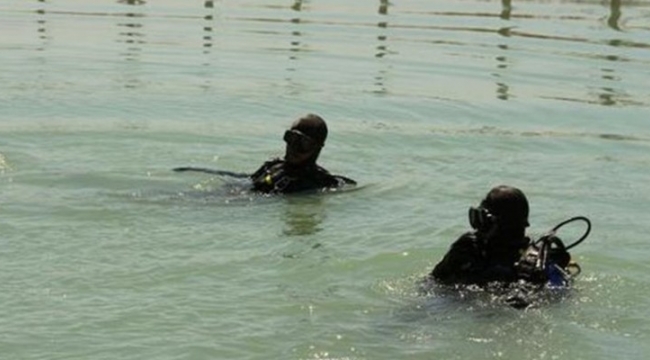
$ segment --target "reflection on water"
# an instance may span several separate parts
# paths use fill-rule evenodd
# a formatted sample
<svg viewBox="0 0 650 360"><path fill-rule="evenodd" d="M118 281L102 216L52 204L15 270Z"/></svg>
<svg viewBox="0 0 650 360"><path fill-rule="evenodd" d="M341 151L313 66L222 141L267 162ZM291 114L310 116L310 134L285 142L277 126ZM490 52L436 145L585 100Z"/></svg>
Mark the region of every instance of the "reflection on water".
<svg viewBox="0 0 650 360"><path fill-rule="evenodd" d="M299 12L302 10L302 6L303 4L302 0L295 0L293 5L291 7L292 10Z"/></svg>
<svg viewBox="0 0 650 360"><path fill-rule="evenodd" d="M214 30L213 25L214 19L214 15L212 12L214 8L214 0L206 0L204 3L204 7L206 10L206 15L204 16L205 24L203 28L204 32L203 41L204 54L210 54L210 50L213 46L213 34L212 34Z"/></svg>
<svg viewBox="0 0 650 360"><path fill-rule="evenodd" d="M511 15L512 6L511 5L511 0L502 0L502 10L500 16L501 19L505 20L509 20Z"/></svg>
<svg viewBox="0 0 650 360"><path fill-rule="evenodd" d="M52 21L72 23L79 22L79 33L96 30L85 19L97 17L118 27L116 46L110 47L103 38L96 37L95 42L103 56L112 51L124 60L118 78L121 87L140 88L152 83L146 74L158 73L142 58L151 54L170 54L175 66L164 70L172 76L184 66L204 65L206 69L193 72L193 84L205 89L226 83L235 84L254 76L256 84L277 84L278 67L290 96L307 90L323 91L323 81L313 81L313 74L331 74L333 78L355 78L354 87L376 95L403 94L419 97L480 97L488 92L494 98L506 101L515 98L541 98L613 106L635 106L648 104L645 82L637 76L650 62L646 55L650 45L644 32L648 32L649 6L645 3L616 0L595 4L577 0L560 2L496 0L486 1L453 1L443 4L417 1L407 6L394 6L387 0L380 0L370 8L342 1L326 5L297 0L283 6L271 6L254 0L245 4L204 0L200 4L172 7L164 1L117 0L118 10L89 3L36 0L37 8L32 11L39 40L35 49L42 51L56 44L67 51L66 43L77 44L77 35L67 32L51 32ZM444 86L435 87L431 85L451 80L469 79L454 85L472 90L449 95ZM288 55L278 64L277 50ZM227 56L244 60L223 62ZM217 55L220 61L218 69L212 66ZM526 82L534 82L536 87L527 86ZM227 31L214 31L218 27Z"/></svg>
<svg viewBox="0 0 650 360"><path fill-rule="evenodd" d="M607 320L616 320L634 305L618 306L625 295L642 296L635 286L619 287L620 295L584 293L589 303L541 306L549 321L531 322L494 306L488 293L466 302L440 297L413 300L410 273L430 270L429 262L447 246L439 240L456 227L455 207L480 183L503 177L532 185L540 208L566 197L565 207L537 213L543 220L584 206L602 219L602 236L583 256L586 270L607 273L643 257L633 253L644 224L635 224L633 215L647 211L641 180L648 174L650 137L642 127L648 104L650 8L623 1L473 0L351 1L347 0L137 1L26 0L0 3L0 98L6 105L0 113L0 183L4 223L12 224L4 236L7 279L25 273L9 285L29 289L39 298L24 306L5 290L6 313L20 313L5 325L33 324L13 335L15 358L29 359L54 349L63 358L103 358L122 349L134 358L156 358L151 353L190 358L257 358L272 344L277 350L270 358L315 358L292 352L310 346L339 353L320 358L427 358L442 351L440 358L482 358L486 348L507 352L500 358L542 358L524 351L550 348L545 357L581 354L592 340L610 344L627 337L632 344L647 325L596 321L594 315L606 310ZM255 197L242 193L248 184L230 184L220 178L178 176L166 170L181 161L216 164L234 170L246 169L248 161L268 153L273 122L296 111L315 111L333 119L331 166L353 174L371 187L349 196ZM103 300L156 306L135 321L123 321L128 314ZM403 321L392 316L402 302L417 303ZM189 338L166 344L146 343L153 338L172 338L186 329ZM294 284L299 300L277 292L277 285ZM44 285L70 297L58 300L40 291ZM333 297L311 296L328 287L340 289ZM633 250L616 250L608 239L619 239ZM530 328L541 336L520 337L517 330ZM466 352L469 337L485 341ZM294 327L298 329L288 334L263 330ZM134 336L124 345L123 328ZM563 338L564 334L583 340L576 344ZM641 266L622 277L641 275ZM424 336L416 343L401 335ZM355 345L359 351L342 353ZM508 356L513 349L523 356Z"/></svg>
<svg viewBox="0 0 650 360"><path fill-rule="evenodd" d="M325 200L321 193L317 195L304 197L288 196L282 199L286 201L286 208L283 217L285 226L282 231L283 235L296 238L289 248L283 252L282 257L289 259L297 259L314 250L318 249L322 249L323 244L310 235L323 231L322 224L326 216L326 212Z"/></svg>
<svg viewBox="0 0 650 360"><path fill-rule="evenodd" d="M287 205L284 217L285 226L283 233L288 236L299 236L310 235L321 231L323 229L320 226L325 217L325 201L323 196L298 197L286 196Z"/></svg>
<svg viewBox="0 0 650 360"><path fill-rule="evenodd" d="M548 96L548 98L553 98L559 100L582 102L607 106L620 105L641 105L641 102L636 102L624 93L618 91L613 87L608 85L597 88L596 92L592 86L588 91L590 98L575 98L555 96ZM572 41L591 43L596 43L597 40L583 38L559 36L546 36L542 34L530 34L520 30L513 31L511 26L502 27L496 32L504 37L510 37L512 36L538 38L547 40ZM617 31L621 31L619 24L621 17L621 0L611 0L609 4L610 6L610 13L606 20L609 27ZM499 17L506 21L512 18L535 18L535 16L526 14L516 15L512 15L512 5L511 0L502 0L502 11ZM508 83L503 80L503 72L493 74L501 79L497 82L497 98L504 100L508 100L510 87ZM621 77L613 75L616 71L613 66L606 68L600 68L604 73L601 79L618 82L621 81ZM616 47L624 46L643 47L647 47L649 44L632 44L628 43L621 45L623 41L617 40L604 40L608 45ZM598 58L603 58L609 61L631 61L631 59L627 59L614 55L609 55L591 54L587 56ZM508 58L505 56L496 56L498 70L505 70L508 66ZM504 44L499 44L498 48L504 50L508 50L508 45ZM575 17L567 20L587 20L579 17Z"/></svg>
<svg viewBox="0 0 650 360"><path fill-rule="evenodd" d="M509 48L507 43L501 43L497 45L498 51L501 54L495 57L497 64L497 71L493 75L498 79L496 82L497 87L496 92L496 97L501 100L508 100L510 97L509 90L510 88L506 81L508 65L508 58L506 55ZM503 20L507 21L510 20L511 14L511 0L502 0L502 10L499 16ZM511 25L507 26L503 26L496 31L502 38L505 42L510 36Z"/></svg>
<svg viewBox="0 0 650 360"><path fill-rule="evenodd" d="M308 46L302 43L303 34L300 30L301 24L301 13L303 10L303 0L295 0L293 4L290 7L291 11L293 12L288 25L290 28L289 35L288 58L289 62L287 68L286 66L287 75L284 79L291 94L296 95L299 93L301 86L296 79L299 66L296 62L300 59L300 54L303 46L307 47Z"/></svg>
<svg viewBox="0 0 650 360"><path fill-rule="evenodd" d="M387 20L389 4L388 0L380 0L380 3L378 13L381 19L377 24L377 26L379 33L377 37L378 43L375 56L379 61L388 53L387 31L388 27L388 22ZM383 94L387 92L387 89L385 83L388 70L385 66L379 69L378 73L375 77L375 84L376 88L373 92L377 94ZM382 64L386 64L385 60Z"/></svg>
<svg viewBox="0 0 650 360"><path fill-rule="evenodd" d="M613 106L629 97L610 86L604 86L600 88L601 92L597 93L598 103L606 106ZM610 15L607 19L607 23L609 27L617 31L621 31L619 23L622 14L621 11L621 0L611 0L610 5ZM614 67L609 67L605 68L601 68L602 73L601 78L606 81L617 82L621 80L618 76L616 76ZM607 60L616 62L622 60L617 56L606 56ZM610 42L611 46L618 46L611 42Z"/></svg>
<svg viewBox="0 0 650 360"><path fill-rule="evenodd" d="M385 30L388 26L388 22L383 19L377 23L379 29L384 31L381 31L377 38L380 44L377 47L377 52L374 57L380 58L387 54L387 47L386 43L387 37ZM388 14L388 0L381 0L378 13L385 18Z"/></svg>
<svg viewBox="0 0 650 360"><path fill-rule="evenodd" d="M621 17L621 1L619 0L611 0L610 5L610 15L607 20L608 25L613 29L619 31L621 30L619 26L619 21Z"/></svg>
<svg viewBox="0 0 650 360"><path fill-rule="evenodd" d="M297 54L301 51L301 39L302 33L297 30L299 25L301 22L300 13L302 10L303 5L301 0L296 0L290 8L296 13L294 17L290 20L291 24L295 24L297 25L294 30L291 31L291 38L289 50L290 52L289 60L298 60ZM290 71L295 71L295 68L291 67L293 68L289 68Z"/></svg>
<svg viewBox="0 0 650 360"><path fill-rule="evenodd" d="M147 2L143 0L118 0L118 4L119 3L130 5L143 5Z"/></svg>
<svg viewBox="0 0 650 360"><path fill-rule="evenodd" d="M126 44L121 54L124 61L131 64L125 67L122 74L123 78L122 80L124 88L133 89L138 88L142 86L142 81L140 78L141 69L140 60L141 55L146 44L144 29L142 19L145 15L143 11L136 7L145 5L145 1L139 0L119 0L118 3L129 7L128 11L121 15L117 25L119 29L117 43Z"/></svg>
<svg viewBox="0 0 650 360"><path fill-rule="evenodd" d="M36 12L36 23L38 38L35 49L36 49L37 53L35 60L38 65L38 71L34 72L37 84L42 84L47 74L48 55L46 52L50 46L51 40L51 36L49 33L48 15L47 7L48 5L45 0L38 0Z"/></svg>
<svg viewBox="0 0 650 360"><path fill-rule="evenodd" d="M143 48L146 43L144 39L145 35L143 31L143 24L137 19L145 15L141 13L130 12L125 14L127 18L125 22L119 23L116 25L125 29L119 32L120 39L117 41L128 45L127 46L123 54L125 61L138 61Z"/></svg>
<svg viewBox="0 0 650 360"><path fill-rule="evenodd" d="M40 51L45 49L45 44L48 38L47 33L47 24L46 17L45 0L38 0L40 7L36 10L37 16L37 31L39 34L39 38L41 41L40 46L36 49Z"/></svg>
<svg viewBox="0 0 650 360"><path fill-rule="evenodd" d="M205 14L203 18L204 23L203 28L202 46L203 50L202 52L204 59L202 63L203 67L203 84L200 86L205 90L210 90L213 86L212 74L214 70L212 67L213 64L212 57L214 51L215 37L215 4L213 0L206 0L204 3L204 8Z"/></svg>

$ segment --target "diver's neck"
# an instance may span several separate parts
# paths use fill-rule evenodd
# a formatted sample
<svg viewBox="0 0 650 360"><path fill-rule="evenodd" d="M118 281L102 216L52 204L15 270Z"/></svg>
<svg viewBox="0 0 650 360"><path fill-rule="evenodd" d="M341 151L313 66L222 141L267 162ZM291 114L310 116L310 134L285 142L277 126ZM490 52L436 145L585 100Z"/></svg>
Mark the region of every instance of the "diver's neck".
<svg viewBox="0 0 650 360"><path fill-rule="evenodd" d="M317 167L317 165L315 161L306 161L298 163L289 162L285 158L284 162L286 170L290 172L298 172L303 171Z"/></svg>

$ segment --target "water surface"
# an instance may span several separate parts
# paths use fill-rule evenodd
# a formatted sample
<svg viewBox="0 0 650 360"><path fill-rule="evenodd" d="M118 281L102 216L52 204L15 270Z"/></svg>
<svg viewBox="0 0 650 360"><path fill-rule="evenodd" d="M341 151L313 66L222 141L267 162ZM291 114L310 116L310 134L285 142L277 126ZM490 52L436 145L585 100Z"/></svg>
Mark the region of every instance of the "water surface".
<svg viewBox="0 0 650 360"><path fill-rule="evenodd" d="M647 124L650 105L650 4L644 1L413 1L409 2L285 1L111 1L49 0L0 3L0 288L0 351L9 359L449 359L487 358L526 359L645 359L650 332L648 247L650 188L650 135ZM570 294L541 301L525 312L509 308L486 294L419 296L416 284L443 255L452 241L468 228L466 213L493 185L507 183L524 189L531 204L531 234L538 235L575 214L589 217L595 226L589 238L572 252L584 269ZM294 119L310 111L326 118L331 132L320 159L323 167L358 180L361 189L335 194L267 198L238 193L232 180L201 174L177 174L170 169L188 164L251 173L268 158L283 154L282 133ZM581 230L571 228L563 236L574 239Z"/></svg>

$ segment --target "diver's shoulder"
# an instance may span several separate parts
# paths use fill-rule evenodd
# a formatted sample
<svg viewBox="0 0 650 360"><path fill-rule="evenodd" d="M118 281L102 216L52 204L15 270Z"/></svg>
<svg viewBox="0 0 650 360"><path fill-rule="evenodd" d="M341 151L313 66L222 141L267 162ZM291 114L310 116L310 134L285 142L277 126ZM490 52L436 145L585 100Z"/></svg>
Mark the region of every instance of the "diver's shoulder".
<svg viewBox="0 0 650 360"><path fill-rule="evenodd" d="M262 171L262 169L267 170L271 168L275 168L279 166L281 167L285 166L286 163L284 159L278 158L272 158L264 162L260 168Z"/></svg>
<svg viewBox="0 0 650 360"><path fill-rule="evenodd" d="M285 162L285 160L281 158L277 157L273 157L275 158L271 158L264 163L264 165L271 166L279 164L284 164Z"/></svg>
<svg viewBox="0 0 650 360"><path fill-rule="evenodd" d="M474 244L478 242L479 241L479 237L478 237L476 232L474 231L467 231L458 237L454 243L451 245L456 244Z"/></svg>
<svg viewBox="0 0 650 360"><path fill-rule="evenodd" d="M450 249L453 252L465 252L470 251L472 252L479 251L482 245L480 240L475 231L469 231L464 233L451 244Z"/></svg>
<svg viewBox="0 0 650 360"><path fill-rule="evenodd" d="M323 176L331 179L335 181L338 186L349 185L357 185L356 181L348 177L342 175L334 174L333 174L323 167L319 165L316 165L316 172Z"/></svg>

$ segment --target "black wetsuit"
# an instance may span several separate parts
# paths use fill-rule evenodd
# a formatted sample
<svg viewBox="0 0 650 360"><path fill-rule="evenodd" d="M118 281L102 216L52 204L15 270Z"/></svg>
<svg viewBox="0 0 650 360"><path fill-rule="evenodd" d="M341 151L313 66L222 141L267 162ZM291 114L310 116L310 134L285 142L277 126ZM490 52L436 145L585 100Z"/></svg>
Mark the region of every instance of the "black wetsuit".
<svg viewBox="0 0 650 360"><path fill-rule="evenodd" d="M338 188L346 184L357 184L353 180L340 176L330 174L328 171L314 163L305 166L295 167L281 159L276 159L265 162L255 173L250 176L253 183L253 189L258 192L275 194L279 193L283 194L300 192L313 190L330 189Z"/></svg>
<svg viewBox="0 0 650 360"><path fill-rule="evenodd" d="M525 236L506 248L490 246L485 238L475 232L469 232L464 234L452 244L450 250L435 267L429 276L438 283L447 285L456 284L475 284L481 286L491 282L503 282L507 283L517 281L519 277L515 264L520 259L523 252L530 244L530 240Z"/></svg>

